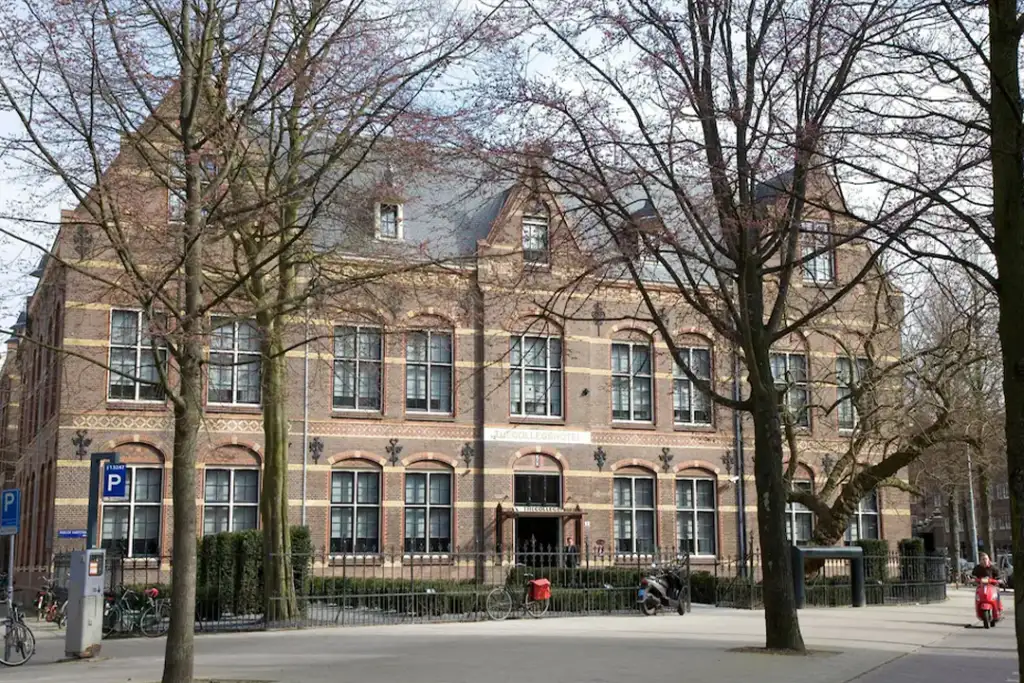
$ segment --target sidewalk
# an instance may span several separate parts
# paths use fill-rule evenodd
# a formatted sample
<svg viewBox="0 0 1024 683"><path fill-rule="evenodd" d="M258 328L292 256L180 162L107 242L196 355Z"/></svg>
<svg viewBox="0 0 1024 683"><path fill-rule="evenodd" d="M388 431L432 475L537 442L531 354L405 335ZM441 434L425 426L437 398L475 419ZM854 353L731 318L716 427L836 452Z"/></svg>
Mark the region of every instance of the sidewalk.
<svg viewBox="0 0 1024 683"><path fill-rule="evenodd" d="M749 683L754 680L793 683L845 683L912 652L939 653L948 637L971 638L1001 650L1014 650L1012 617L991 632L964 630L973 619L973 592L951 590L951 599L940 605L802 610L801 623L807 645L818 653L802 657L732 652L732 648L763 645L763 613L696 606L691 615L629 616L314 630L201 636L196 639L196 677L307 683L387 683L411 679L418 683L520 683L530 680L564 683L638 681L714 681L718 683ZM38 657L21 669L4 672L4 681L99 683L159 681L164 641L135 639L105 643L99 662L52 663L62 655L63 641L53 638L40 639ZM941 668L926 680L935 683L944 682Z"/></svg>

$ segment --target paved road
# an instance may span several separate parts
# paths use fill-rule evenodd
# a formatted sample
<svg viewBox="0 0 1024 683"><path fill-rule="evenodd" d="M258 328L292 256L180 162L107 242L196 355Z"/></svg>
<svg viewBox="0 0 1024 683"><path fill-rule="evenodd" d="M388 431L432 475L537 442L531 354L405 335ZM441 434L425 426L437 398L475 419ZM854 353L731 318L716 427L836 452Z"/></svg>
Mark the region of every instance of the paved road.
<svg viewBox="0 0 1024 683"><path fill-rule="evenodd" d="M752 612L698 608L690 615L600 617L493 623L375 627L203 636L197 639L197 677L308 683L391 683L400 679L422 683L521 683L526 680L543 680L550 683L647 683L682 680L748 683L752 680L786 683L958 683L974 680L995 683L1016 680L1012 629L1003 624L991 631L964 628L972 616L971 596L966 590L942 605L886 608L806 610L800 616L807 643L819 652L809 658L733 652L735 648L763 644L763 615ZM105 643L101 661L60 663L62 640L42 635L37 658L21 669L2 672L1 680L40 683L104 683L157 681L162 665L163 641L136 640Z"/></svg>

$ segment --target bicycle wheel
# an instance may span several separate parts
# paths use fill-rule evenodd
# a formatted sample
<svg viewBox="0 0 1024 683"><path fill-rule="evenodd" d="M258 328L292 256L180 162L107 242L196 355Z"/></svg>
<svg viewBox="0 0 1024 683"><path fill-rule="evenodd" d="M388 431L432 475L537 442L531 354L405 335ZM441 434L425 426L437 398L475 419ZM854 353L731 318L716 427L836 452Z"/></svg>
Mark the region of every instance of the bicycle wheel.
<svg viewBox="0 0 1024 683"><path fill-rule="evenodd" d="M144 636L152 638L159 637L166 634L168 630L170 617L168 607L163 604L158 604L143 611L140 617L140 631Z"/></svg>
<svg viewBox="0 0 1024 683"><path fill-rule="evenodd" d="M61 629L66 626L67 618L67 601L65 600L61 605L57 613L55 620L56 628Z"/></svg>
<svg viewBox="0 0 1024 683"><path fill-rule="evenodd" d="M103 627L102 636L105 638L111 636L117 629L121 621L121 610L119 606L114 605L105 611L103 619Z"/></svg>
<svg viewBox="0 0 1024 683"><path fill-rule="evenodd" d="M549 597L541 600L528 600L525 605L525 612L531 617L538 618L544 615L548 611L551 601Z"/></svg>
<svg viewBox="0 0 1024 683"><path fill-rule="evenodd" d="M496 588L488 594L486 601L486 611L489 618L498 621L506 619L511 614L513 605L513 600L512 596L506 588Z"/></svg>
<svg viewBox="0 0 1024 683"><path fill-rule="evenodd" d="M0 664L10 667L20 666L29 660L35 653L35 643L34 636L29 628L23 623L8 620L4 622L6 628L3 637L2 658L0 658Z"/></svg>

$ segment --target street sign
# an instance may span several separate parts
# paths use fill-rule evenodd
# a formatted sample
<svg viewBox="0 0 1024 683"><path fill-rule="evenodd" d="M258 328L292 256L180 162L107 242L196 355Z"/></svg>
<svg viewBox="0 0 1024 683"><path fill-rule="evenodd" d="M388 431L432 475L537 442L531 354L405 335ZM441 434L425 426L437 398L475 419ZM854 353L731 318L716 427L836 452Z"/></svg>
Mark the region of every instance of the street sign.
<svg viewBox="0 0 1024 683"><path fill-rule="evenodd" d="M20 489L9 489L0 491L0 536L7 535L13 535L19 533L20 519Z"/></svg>
<svg viewBox="0 0 1024 683"><path fill-rule="evenodd" d="M84 539L87 535L87 531L84 529L62 529L57 531L58 538L63 539Z"/></svg>
<svg viewBox="0 0 1024 683"><path fill-rule="evenodd" d="M109 463L105 465L103 481L103 492L102 494L104 498L127 498L127 479L126 466L123 464L115 464Z"/></svg>

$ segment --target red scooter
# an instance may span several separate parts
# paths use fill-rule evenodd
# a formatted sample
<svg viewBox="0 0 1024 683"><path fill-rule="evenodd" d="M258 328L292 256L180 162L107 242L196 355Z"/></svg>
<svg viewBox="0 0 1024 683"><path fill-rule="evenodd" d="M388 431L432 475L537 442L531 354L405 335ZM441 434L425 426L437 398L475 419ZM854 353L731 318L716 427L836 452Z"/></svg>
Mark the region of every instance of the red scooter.
<svg viewBox="0 0 1024 683"><path fill-rule="evenodd" d="M988 578L980 578L976 580L977 586L975 597L976 616L983 624L985 629L989 629L1001 620L1003 610L999 595L999 581Z"/></svg>

